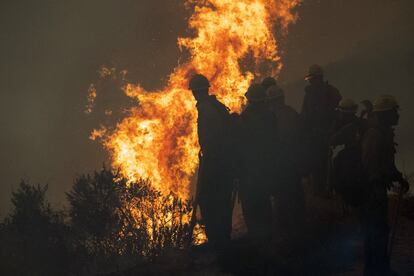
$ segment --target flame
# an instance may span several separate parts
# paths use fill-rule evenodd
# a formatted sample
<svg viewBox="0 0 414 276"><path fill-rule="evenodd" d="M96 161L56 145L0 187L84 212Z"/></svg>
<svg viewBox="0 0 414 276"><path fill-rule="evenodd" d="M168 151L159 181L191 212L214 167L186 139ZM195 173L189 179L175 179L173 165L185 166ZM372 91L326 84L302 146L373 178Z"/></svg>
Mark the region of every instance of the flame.
<svg viewBox="0 0 414 276"><path fill-rule="evenodd" d="M104 146L111 153L112 167L120 169L121 174L129 180L148 179L156 189L166 193L172 192L184 200L190 198L190 183L197 169L199 148L196 123L197 113L191 92L187 89L189 76L196 72L203 74L211 80L211 92L233 112L241 112L245 102L244 94L252 81L266 74L277 76L282 67L277 40L273 33L276 29L281 37L286 36L289 24L295 22L297 15L292 11L302 0L202 0L186 0L185 5L195 10L188 23L195 36L177 39L180 49L188 51L191 56L187 62L177 67L169 77L168 85L160 91L147 91L138 84L127 84L124 88L125 94L137 101L138 105L130 110L130 114L119 123L113 131L104 128L92 131L91 138L101 138ZM112 73L108 70L100 72L105 76Z"/></svg>
<svg viewBox="0 0 414 276"><path fill-rule="evenodd" d="M95 100L97 96L97 92L94 84L91 84L88 90L87 101L87 103L85 108L85 112L86 114L90 114L93 110L95 102Z"/></svg>

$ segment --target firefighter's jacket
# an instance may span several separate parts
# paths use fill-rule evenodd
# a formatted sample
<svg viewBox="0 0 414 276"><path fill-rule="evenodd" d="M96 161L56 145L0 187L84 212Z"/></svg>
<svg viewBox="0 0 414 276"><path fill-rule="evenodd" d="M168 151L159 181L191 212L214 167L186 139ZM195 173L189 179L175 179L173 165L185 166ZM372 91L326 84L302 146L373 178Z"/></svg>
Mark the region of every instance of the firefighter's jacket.
<svg viewBox="0 0 414 276"><path fill-rule="evenodd" d="M374 188L381 188L383 189L390 185L394 181L400 181L402 178L402 174L397 169L395 165L395 161L396 145L394 141L394 130L390 127L383 127L378 125L368 129L365 133L362 142L362 163L368 182L380 187L371 187Z"/></svg>
<svg viewBox="0 0 414 276"><path fill-rule="evenodd" d="M335 87L331 85L326 82L316 85L317 84L308 85L305 89L305 94L301 114L306 126L313 132L319 132L323 133L331 130L333 123L335 114L335 110L339 103L342 97L339 92Z"/></svg>
<svg viewBox="0 0 414 276"><path fill-rule="evenodd" d="M309 155L308 148L305 142L304 135L304 129L298 113L290 106L283 104L275 104L270 106L271 110L275 114L277 127L277 146L280 160L278 163L280 169L278 173L301 173L306 170L308 166Z"/></svg>
<svg viewBox="0 0 414 276"><path fill-rule="evenodd" d="M200 196L208 196L214 194L220 193L223 189L227 191L231 189L230 175L231 173L230 145L229 132L230 116L226 107L217 100L215 96L209 96L204 99L199 100L196 105L198 112L197 124L198 128L198 136L202 154L198 176L199 180L199 190Z"/></svg>

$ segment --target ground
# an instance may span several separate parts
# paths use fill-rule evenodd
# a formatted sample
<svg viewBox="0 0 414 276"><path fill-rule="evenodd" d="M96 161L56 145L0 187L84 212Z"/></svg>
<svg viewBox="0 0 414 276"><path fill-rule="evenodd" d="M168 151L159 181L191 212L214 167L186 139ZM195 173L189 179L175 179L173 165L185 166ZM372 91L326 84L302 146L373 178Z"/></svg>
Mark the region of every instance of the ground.
<svg viewBox="0 0 414 276"><path fill-rule="evenodd" d="M350 209L348 213L344 212L343 205L339 199L325 199L309 196L307 201L308 209L308 221L307 226L301 229L303 234L298 244L291 243L287 244L280 239L275 239L271 244L264 246L259 251L238 233L237 237L233 240L230 248L224 255L224 273L220 265L220 260L206 245L194 247L187 251L179 250L166 251L165 254L150 264L140 265L128 271L112 275L256 275L260 274L269 275L336 275L340 276L362 275L363 267L363 255L362 250L363 246L360 228L354 210ZM401 216L399 219L392 256L392 268L401 275L414 275L414 220ZM396 203L395 197L390 197L390 223L392 226ZM258 268L260 267L266 267L261 274ZM272 265L267 267L266 263Z"/></svg>

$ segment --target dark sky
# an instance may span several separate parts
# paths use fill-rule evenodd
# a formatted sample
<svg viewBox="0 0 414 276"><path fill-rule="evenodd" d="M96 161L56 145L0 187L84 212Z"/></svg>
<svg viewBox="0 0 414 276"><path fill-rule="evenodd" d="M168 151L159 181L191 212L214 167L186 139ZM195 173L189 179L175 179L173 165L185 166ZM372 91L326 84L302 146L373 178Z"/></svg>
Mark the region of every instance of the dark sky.
<svg viewBox="0 0 414 276"><path fill-rule="evenodd" d="M118 0L58 1L52 0L34 1L2 0L0 4L0 115L0 124L2 132L0 139L0 172L1 176L0 197L0 215L4 215L9 205L10 194L21 178L28 179L33 183L49 183L49 197L53 203L61 206L75 176L99 168L106 159L105 154L98 144L88 139L89 131L103 119L95 116L85 116L86 92L90 83L97 81L97 71L102 64L129 70L129 80L139 82L149 89L160 88L171 70L178 62L180 53L176 45L177 36L186 34L186 20L188 13L179 0L155 0L149 1ZM326 66L327 75L341 90L343 94L361 99L374 96L382 91L381 86L391 90L395 84L398 89L395 93L404 100L403 109L409 109L414 100L414 42L412 36L414 32L414 0L306 0L299 10L301 19L291 29L285 48L284 61L286 65L279 81L292 91L290 99L294 106L300 105L301 91L304 83L301 79L310 64L319 63ZM408 144L412 139L411 120L414 113L406 112L401 144L405 144L407 163L414 150ZM382 84L378 76L387 76L388 81ZM375 76L369 68L375 69Z"/></svg>

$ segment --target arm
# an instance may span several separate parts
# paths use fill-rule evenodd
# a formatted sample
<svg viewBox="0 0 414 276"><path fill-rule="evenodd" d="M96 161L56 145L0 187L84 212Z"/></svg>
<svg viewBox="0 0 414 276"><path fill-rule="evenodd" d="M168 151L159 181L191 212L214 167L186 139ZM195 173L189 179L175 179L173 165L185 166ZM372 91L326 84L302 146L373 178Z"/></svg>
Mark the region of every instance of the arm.
<svg viewBox="0 0 414 276"><path fill-rule="evenodd" d="M311 113L309 90L309 89L307 86L305 89L304 101L303 99L302 107L300 115L300 119L301 119L305 127L309 127L309 117Z"/></svg>
<svg viewBox="0 0 414 276"><path fill-rule="evenodd" d="M336 132L332 135L330 142L330 146L331 145L334 147L345 144L352 140L354 138L353 136L356 132L355 126L351 123L341 128Z"/></svg>
<svg viewBox="0 0 414 276"><path fill-rule="evenodd" d="M335 106L333 107L337 107L339 103L342 99L342 97L338 89L333 86L330 85L329 84L330 88L331 93L330 93L333 105Z"/></svg>
<svg viewBox="0 0 414 276"><path fill-rule="evenodd" d="M382 173L381 158L380 138L381 140L380 133L375 129L369 129L365 134L362 143L362 164L368 178L369 182L377 181L382 179Z"/></svg>

